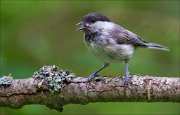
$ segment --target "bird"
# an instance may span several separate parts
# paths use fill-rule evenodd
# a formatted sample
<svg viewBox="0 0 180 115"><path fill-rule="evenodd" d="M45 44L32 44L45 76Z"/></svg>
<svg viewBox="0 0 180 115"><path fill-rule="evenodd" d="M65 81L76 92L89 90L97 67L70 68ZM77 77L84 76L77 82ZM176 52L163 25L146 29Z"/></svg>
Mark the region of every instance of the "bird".
<svg viewBox="0 0 180 115"><path fill-rule="evenodd" d="M126 66L125 73L123 80L123 83L125 87L128 85L128 81L130 76L129 67L128 61L131 59L135 51L136 48L141 47L156 49L161 50L168 51L170 50L166 47L162 45L155 43L151 43L147 42L134 33L128 30L113 22L107 17L100 13L89 13L84 16L80 22L76 24L79 28L77 30L84 33L84 42L89 50L100 60L103 62L103 66L99 69L90 75L87 79L87 81L91 81L95 77L99 76L98 73L113 63L118 63L125 62Z"/></svg>

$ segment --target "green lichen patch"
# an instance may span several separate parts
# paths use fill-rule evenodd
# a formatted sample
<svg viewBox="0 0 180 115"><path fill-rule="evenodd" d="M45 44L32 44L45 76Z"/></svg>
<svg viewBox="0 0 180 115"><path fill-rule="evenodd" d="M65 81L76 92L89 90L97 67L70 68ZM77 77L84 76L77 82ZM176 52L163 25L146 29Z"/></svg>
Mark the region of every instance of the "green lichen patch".
<svg viewBox="0 0 180 115"><path fill-rule="evenodd" d="M58 69L58 67L54 65L52 66L42 66L44 67L40 68L40 70L35 72L33 76L36 79L38 88L41 88L43 84L44 84L48 85L48 89L52 92L61 91L61 90L66 83L70 82L75 78L75 74L73 73L69 70L64 70Z"/></svg>
<svg viewBox="0 0 180 115"><path fill-rule="evenodd" d="M6 86L4 87L10 86L13 80L12 76L11 75L10 73L8 76L6 76L0 77L0 86Z"/></svg>

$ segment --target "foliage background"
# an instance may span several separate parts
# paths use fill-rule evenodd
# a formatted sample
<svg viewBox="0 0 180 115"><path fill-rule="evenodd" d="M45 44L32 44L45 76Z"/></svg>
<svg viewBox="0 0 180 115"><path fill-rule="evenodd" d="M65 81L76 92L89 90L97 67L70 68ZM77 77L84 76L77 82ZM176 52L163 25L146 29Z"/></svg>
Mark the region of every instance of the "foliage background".
<svg viewBox="0 0 180 115"><path fill-rule="evenodd" d="M117 23L140 36L147 41L152 42L159 43L170 48L170 52L166 52L148 49L138 49L130 62L130 70L131 74L159 76L180 76L179 73L179 42L179 33L179 19L179 0L154 0L150 1L144 0L135 0L107 1L100 0L98 1L83 1L79 0L75 1L49 0L44 1L16 0L1 0L0 17L0 76L9 74L10 73L16 78L23 78L30 77L34 72L44 65L56 65L63 69L70 69L79 76L87 76L89 75L98 68L102 66L102 63L89 53L83 42L83 37L82 33L77 32L75 24L80 21L84 15L90 12L99 12L107 16ZM112 103L93 103L86 105L66 105L63 112L60 113L55 110L51 110L42 105L27 105L20 109L0 108L0 114L2 115L19 114L17 115L30 114L70 114L160 114L158 115L167 114L180 114L180 103L128 103L124 102L118 103ZM125 71L125 63L113 64L107 69L101 72L101 75L122 76Z"/></svg>

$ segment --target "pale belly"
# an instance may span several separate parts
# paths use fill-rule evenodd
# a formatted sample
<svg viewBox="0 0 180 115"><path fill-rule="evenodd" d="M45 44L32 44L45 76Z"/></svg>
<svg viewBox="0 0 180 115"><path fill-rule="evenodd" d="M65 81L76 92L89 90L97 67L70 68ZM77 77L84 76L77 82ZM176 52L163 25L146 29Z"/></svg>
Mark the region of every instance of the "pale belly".
<svg viewBox="0 0 180 115"><path fill-rule="evenodd" d="M134 47L131 45L112 45L100 46L93 43L89 43L91 44L87 44L88 49L99 59L105 63L119 63L132 57L132 56L134 52Z"/></svg>

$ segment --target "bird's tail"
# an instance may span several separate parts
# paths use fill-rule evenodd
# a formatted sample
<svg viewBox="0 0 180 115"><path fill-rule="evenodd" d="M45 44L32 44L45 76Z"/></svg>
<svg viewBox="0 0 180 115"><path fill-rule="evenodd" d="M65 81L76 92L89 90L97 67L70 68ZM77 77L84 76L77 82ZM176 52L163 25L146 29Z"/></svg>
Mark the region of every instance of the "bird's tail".
<svg viewBox="0 0 180 115"><path fill-rule="evenodd" d="M166 47L159 44L153 43L147 43L147 47L149 48L161 50L169 51L170 50Z"/></svg>

